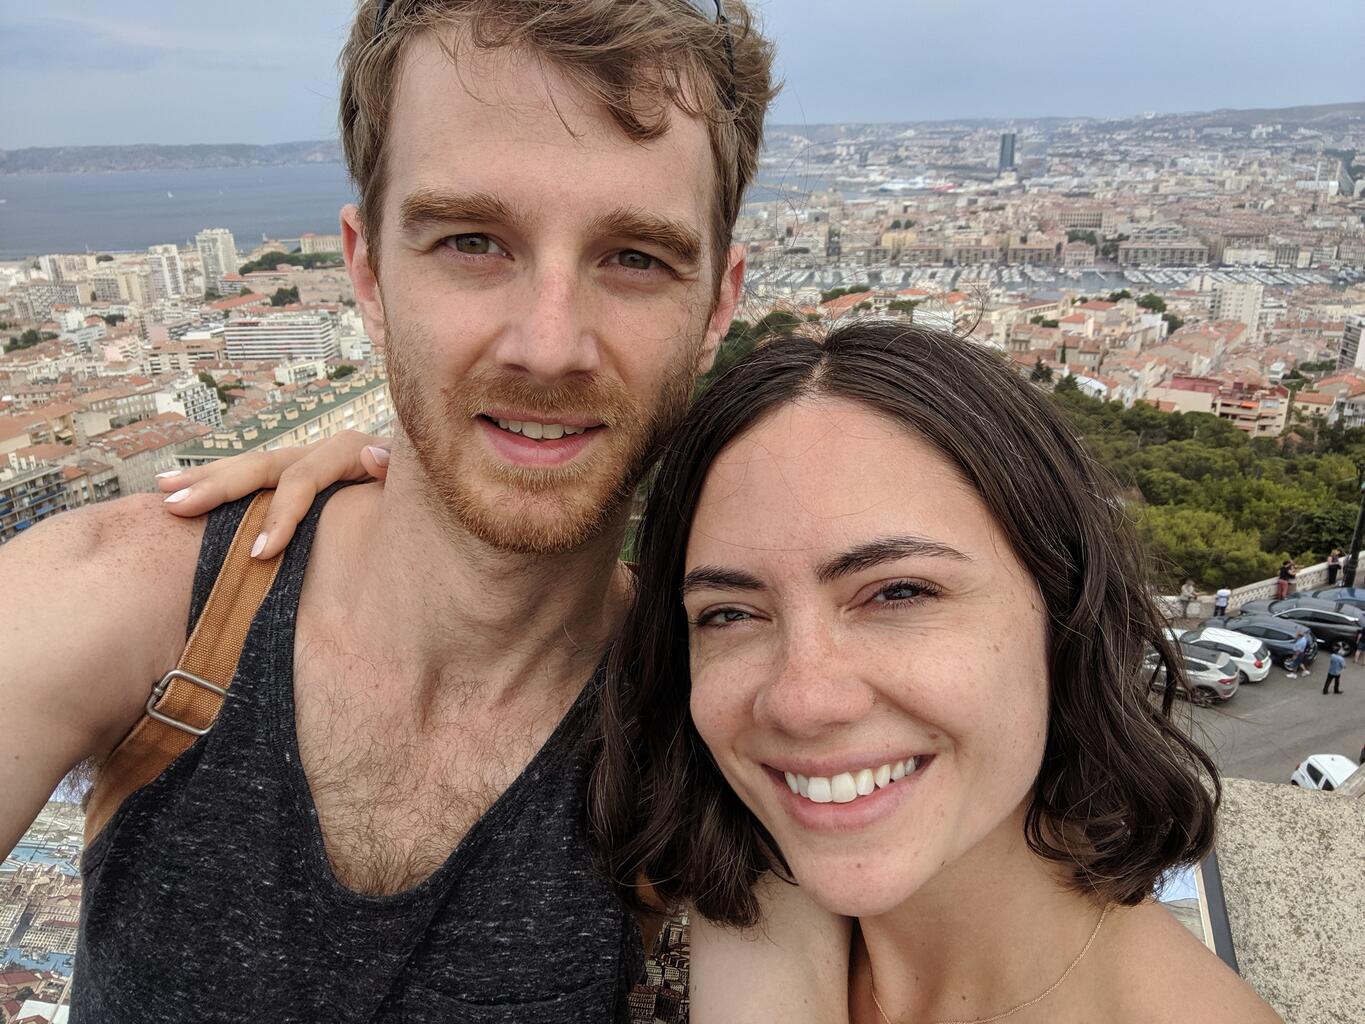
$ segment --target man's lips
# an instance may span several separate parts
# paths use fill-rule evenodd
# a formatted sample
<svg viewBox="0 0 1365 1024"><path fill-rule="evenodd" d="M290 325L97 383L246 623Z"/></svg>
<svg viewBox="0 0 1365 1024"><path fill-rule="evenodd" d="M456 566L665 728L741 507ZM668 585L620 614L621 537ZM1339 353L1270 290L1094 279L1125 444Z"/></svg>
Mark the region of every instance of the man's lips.
<svg viewBox="0 0 1365 1024"><path fill-rule="evenodd" d="M555 468L569 464L604 435L605 428L599 425L571 428L576 432L564 433L561 424L556 424L549 432L551 436L527 436L536 434L545 435L547 425L536 421L506 421L509 425L518 424L519 430L506 429L483 414L475 418L480 431L497 457L514 465L530 468ZM526 434L527 424L535 424Z"/></svg>

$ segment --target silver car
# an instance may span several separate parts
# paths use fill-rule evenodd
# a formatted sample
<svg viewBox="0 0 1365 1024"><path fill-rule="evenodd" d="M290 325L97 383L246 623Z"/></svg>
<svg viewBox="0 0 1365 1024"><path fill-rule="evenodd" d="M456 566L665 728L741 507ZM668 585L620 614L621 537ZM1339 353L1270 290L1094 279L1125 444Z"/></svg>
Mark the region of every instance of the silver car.
<svg viewBox="0 0 1365 1024"><path fill-rule="evenodd" d="M1180 690L1177 696L1188 696L1195 704L1204 705L1229 700L1237 691L1240 680L1239 669L1228 655L1206 648L1182 643L1178 645L1190 693ZM1156 672L1159 660L1155 650L1147 657L1144 666L1149 673L1157 672L1151 686L1156 690L1164 690L1166 683L1165 671Z"/></svg>

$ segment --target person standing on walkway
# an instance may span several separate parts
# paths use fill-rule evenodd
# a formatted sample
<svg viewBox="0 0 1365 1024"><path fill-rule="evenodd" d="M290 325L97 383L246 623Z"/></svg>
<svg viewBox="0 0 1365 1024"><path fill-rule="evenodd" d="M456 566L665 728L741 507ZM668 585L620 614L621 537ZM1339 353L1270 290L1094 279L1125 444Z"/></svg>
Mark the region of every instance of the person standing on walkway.
<svg viewBox="0 0 1365 1024"><path fill-rule="evenodd" d="M1327 583L1328 587L1336 585L1338 576L1341 569L1341 550L1338 548L1333 548L1326 563Z"/></svg>
<svg viewBox="0 0 1365 1024"><path fill-rule="evenodd" d="M1365 642L1365 630L1357 630L1352 642L1352 649L1351 651L1353 663L1359 665L1365 662L1365 648L1362 647Z"/></svg>
<svg viewBox="0 0 1365 1024"><path fill-rule="evenodd" d="M1283 600L1289 595L1293 581L1296 575L1293 564L1290 560L1285 560L1279 569L1276 587L1276 595L1278 600Z"/></svg>
<svg viewBox="0 0 1365 1024"><path fill-rule="evenodd" d="M1186 579L1181 587L1180 593L1183 614L1187 618L1198 618L1200 609L1197 597L1197 589L1193 579Z"/></svg>
<svg viewBox="0 0 1365 1024"><path fill-rule="evenodd" d="M1337 695L1341 693L1340 685L1340 675L1344 667L1345 659L1339 651L1333 650L1329 660L1328 672L1324 684L1322 694L1326 695L1331 687L1335 686L1334 691Z"/></svg>
<svg viewBox="0 0 1365 1024"><path fill-rule="evenodd" d="M1223 586L1216 591L1214 601L1214 616L1223 616L1227 615L1229 603L1232 591L1227 587Z"/></svg>
<svg viewBox="0 0 1365 1024"><path fill-rule="evenodd" d="M1288 678L1296 678L1302 666L1304 675L1308 674L1307 667L1303 663L1306 653L1308 640L1306 631L1301 627L1296 629L1295 639L1293 643L1293 652L1286 664Z"/></svg>

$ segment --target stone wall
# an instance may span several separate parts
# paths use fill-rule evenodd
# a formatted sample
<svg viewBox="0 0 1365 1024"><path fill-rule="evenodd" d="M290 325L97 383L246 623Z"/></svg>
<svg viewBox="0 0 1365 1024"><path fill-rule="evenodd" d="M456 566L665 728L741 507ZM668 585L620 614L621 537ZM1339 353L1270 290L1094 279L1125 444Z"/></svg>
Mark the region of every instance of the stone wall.
<svg viewBox="0 0 1365 1024"><path fill-rule="evenodd" d="M1365 799L1239 779L1224 779L1224 799L1218 826L1217 851L1235 952L1241 974L1281 1015L1288 1024L1361 1024L1365 1019Z"/></svg>

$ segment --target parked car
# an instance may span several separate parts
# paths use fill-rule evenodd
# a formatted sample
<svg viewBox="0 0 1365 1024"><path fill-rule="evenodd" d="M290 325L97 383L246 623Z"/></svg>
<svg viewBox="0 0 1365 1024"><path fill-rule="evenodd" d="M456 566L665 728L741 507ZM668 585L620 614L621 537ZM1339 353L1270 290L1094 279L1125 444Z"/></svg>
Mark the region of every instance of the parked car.
<svg viewBox="0 0 1365 1024"><path fill-rule="evenodd" d="M1243 614L1268 614L1301 624L1310 630L1319 644L1353 643L1355 636L1365 625L1365 611L1341 602L1326 601L1310 597L1297 596L1275 601L1252 601L1242 606Z"/></svg>
<svg viewBox="0 0 1365 1024"><path fill-rule="evenodd" d="M1335 754L1317 754L1309 757L1302 762L1290 776L1290 784L1307 789L1316 789L1330 791L1339 788L1359 767L1344 756Z"/></svg>
<svg viewBox="0 0 1365 1024"><path fill-rule="evenodd" d="M1185 675L1190 688L1188 693L1182 688L1177 695L1187 697L1196 703L1205 705L1218 701L1226 701L1235 695L1240 681L1239 671L1228 655L1203 648L1180 644L1179 652L1182 657ZM1150 651L1143 666L1149 673L1156 672L1151 688L1161 691L1166 688L1166 672L1157 670L1159 661L1156 651Z"/></svg>
<svg viewBox="0 0 1365 1024"><path fill-rule="evenodd" d="M1200 627L1185 631L1176 639L1182 644L1227 654L1242 675L1242 682L1259 682L1268 677L1272 664L1271 652L1265 641L1232 630L1209 627Z"/></svg>
<svg viewBox="0 0 1365 1024"><path fill-rule="evenodd" d="M1274 664L1284 665L1293 652L1296 624L1283 618L1267 615L1240 614L1233 616L1223 616L1206 619L1200 629L1213 628L1230 630L1263 641L1270 650ZM1304 660L1306 665L1311 665L1317 656L1317 643L1310 631Z"/></svg>
<svg viewBox="0 0 1365 1024"><path fill-rule="evenodd" d="M1337 587L1322 588L1309 592L1309 596L1317 599L1338 602L1351 605L1358 608L1365 609L1365 588L1337 586Z"/></svg>

